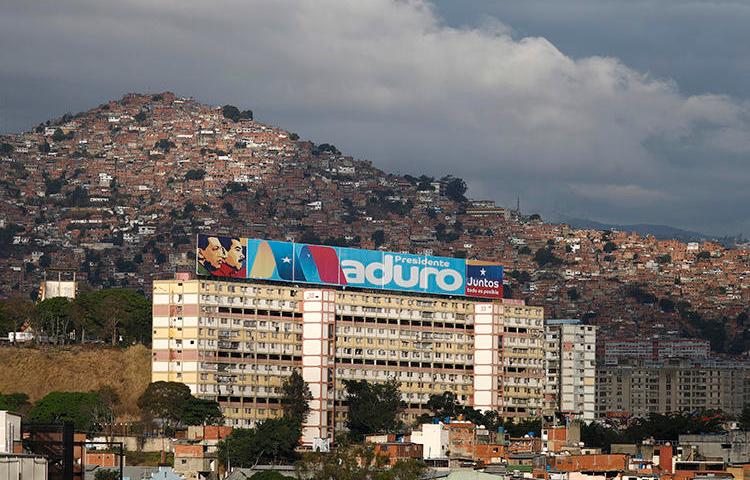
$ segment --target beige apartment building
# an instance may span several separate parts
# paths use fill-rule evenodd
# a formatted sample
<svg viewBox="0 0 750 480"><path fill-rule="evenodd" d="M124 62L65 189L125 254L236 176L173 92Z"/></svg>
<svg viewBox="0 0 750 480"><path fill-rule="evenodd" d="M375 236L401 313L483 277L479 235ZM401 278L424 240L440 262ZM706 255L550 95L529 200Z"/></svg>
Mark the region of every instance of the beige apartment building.
<svg viewBox="0 0 750 480"><path fill-rule="evenodd" d="M402 397L407 406L404 420L410 422L423 412L430 395L453 390L461 401L480 409L496 409L505 417L532 417L542 415L545 374L543 309L515 300L482 301L461 297L406 295L394 292L327 288L313 285L299 286L191 278L189 274L177 274L175 279L153 282L153 341L152 380L185 382L196 396L218 400L229 425L248 427L261 420L280 416L281 383L296 369L300 370L314 397L302 440L309 445L332 437L334 430L344 427L346 402L343 380L352 379L377 382L395 378L401 383Z"/></svg>
<svg viewBox="0 0 750 480"><path fill-rule="evenodd" d="M646 416L651 413L667 413L685 411L697 411L705 409L719 410L732 415L738 415L750 399L750 366L744 363L702 359L669 359L658 362L635 359L629 363L623 361L618 365L600 365L597 369L597 414L601 416L626 414L637 416Z"/></svg>

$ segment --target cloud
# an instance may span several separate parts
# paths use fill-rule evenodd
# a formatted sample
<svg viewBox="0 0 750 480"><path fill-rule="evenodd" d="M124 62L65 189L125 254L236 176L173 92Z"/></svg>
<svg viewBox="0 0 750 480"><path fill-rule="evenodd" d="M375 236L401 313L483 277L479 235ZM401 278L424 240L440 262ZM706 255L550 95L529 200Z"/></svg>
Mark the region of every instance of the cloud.
<svg viewBox="0 0 750 480"><path fill-rule="evenodd" d="M458 28L447 25L427 2L366 0L351 2L328 0L257 2L134 1L114 4L85 0L65 4L48 0L26 5L10 5L0 20L0 43L11 46L0 53L0 79L14 78L6 94L14 98L10 109L0 105L4 117L32 105L39 89L45 89L46 98L74 98L51 105L39 120L69 110L79 110L128 91L168 89L212 103L231 103L254 109L257 118L297 131L302 137L334 143L347 154L370 159L386 170L436 175L452 173L466 178L474 196L492 198L510 206L519 194L527 208L546 213L555 211L609 221L656 222L717 232L733 232L750 227L745 205L749 204L750 109L745 101L721 95L683 95L675 82L652 77L610 57L571 58L543 37L511 37L512 25L486 21L479 27ZM715 209L728 208L721 216Z"/></svg>

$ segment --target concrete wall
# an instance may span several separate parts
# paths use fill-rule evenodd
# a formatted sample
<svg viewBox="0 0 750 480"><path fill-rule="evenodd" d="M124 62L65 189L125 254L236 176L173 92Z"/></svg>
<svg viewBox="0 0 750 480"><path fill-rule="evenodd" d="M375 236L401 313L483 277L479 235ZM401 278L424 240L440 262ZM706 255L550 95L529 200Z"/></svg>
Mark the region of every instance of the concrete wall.
<svg viewBox="0 0 750 480"><path fill-rule="evenodd" d="M19 415L6 411L0 411L0 453L10 454L14 453L14 447L15 443L20 441L21 437L21 418Z"/></svg>
<svg viewBox="0 0 750 480"><path fill-rule="evenodd" d="M0 454L0 480L47 480L47 461L44 457L35 455L8 455Z"/></svg>
<svg viewBox="0 0 750 480"><path fill-rule="evenodd" d="M701 457L707 459L721 459L726 462L737 463L746 463L750 462L750 432L738 431L734 431L724 434L702 435L679 435L679 445L682 447L684 459L692 449Z"/></svg>
<svg viewBox="0 0 750 480"><path fill-rule="evenodd" d="M174 442L172 439L164 437L146 437L142 439L138 436L114 436L111 441L118 442L123 442L125 450L132 451L155 452L160 452L163 448L165 452L174 452ZM103 437L93 439L97 441L103 441L108 440Z"/></svg>

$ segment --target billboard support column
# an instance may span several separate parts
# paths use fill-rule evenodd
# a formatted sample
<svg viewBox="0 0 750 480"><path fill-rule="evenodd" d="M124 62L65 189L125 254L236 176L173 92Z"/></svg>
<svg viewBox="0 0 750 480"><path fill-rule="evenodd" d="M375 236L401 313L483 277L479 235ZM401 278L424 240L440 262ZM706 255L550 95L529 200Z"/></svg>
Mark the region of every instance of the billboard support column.
<svg viewBox="0 0 750 480"><path fill-rule="evenodd" d="M335 387L332 382L333 378L334 362L335 292L331 290L310 289L303 292L302 308L303 312L302 369L302 375L312 394L312 399L309 403L310 412L303 426L303 444L312 448L327 451L333 439L334 421L333 414L334 408Z"/></svg>
<svg viewBox="0 0 750 480"><path fill-rule="evenodd" d="M494 410L499 410L502 402L502 345L503 317L500 305L495 303L479 303L474 306L474 386L473 407L481 411Z"/></svg>

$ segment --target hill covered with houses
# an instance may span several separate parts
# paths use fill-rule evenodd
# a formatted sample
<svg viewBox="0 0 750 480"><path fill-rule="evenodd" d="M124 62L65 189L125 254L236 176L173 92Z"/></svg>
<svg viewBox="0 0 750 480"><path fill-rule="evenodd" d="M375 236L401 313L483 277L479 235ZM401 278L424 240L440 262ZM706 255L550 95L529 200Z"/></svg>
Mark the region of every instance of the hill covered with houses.
<svg viewBox="0 0 750 480"><path fill-rule="evenodd" d="M199 232L231 233L244 236L496 260L506 265L506 295L544 306L547 318L581 317L604 328L599 331L606 338L632 338L636 336L699 336L710 339L714 350L738 355L750 349L748 312L750 301L750 252L744 248L728 249L717 243L663 240L628 232L576 229L498 206L491 201L472 200L461 178L393 175L340 152L334 145L306 142L295 134L254 120L252 111L231 106L211 107L167 92L158 94L130 94L90 110L43 123L31 131L0 138L0 296L34 296L46 270L73 269L93 287L127 286L149 293L152 280L179 271L194 271L194 235Z"/></svg>

